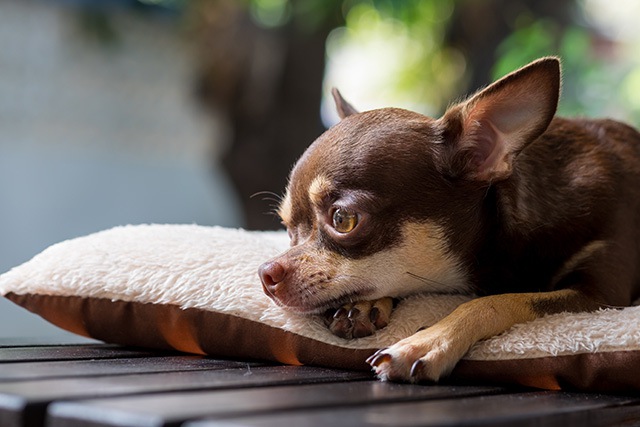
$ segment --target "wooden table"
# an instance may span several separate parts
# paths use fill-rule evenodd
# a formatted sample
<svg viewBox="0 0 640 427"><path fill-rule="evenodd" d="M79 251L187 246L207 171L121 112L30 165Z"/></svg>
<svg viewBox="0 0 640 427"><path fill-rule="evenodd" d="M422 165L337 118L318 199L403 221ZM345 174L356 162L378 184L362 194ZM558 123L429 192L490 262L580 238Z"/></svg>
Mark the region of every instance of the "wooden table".
<svg viewBox="0 0 640 427"><path fill-rule="evenodd" d="M84 426L184 426L193 427L216 426L346 426L369 425L412 426L435 425L562 425L640 425L640 395L608 395L542 391L486 386L442 385L437 386L384 383L374 380L369 373L343 371L313 367L282 366L255 362L221 360L174 353L164 353L102 344L62 345L23 343L5 340L0 342L0 427L29 426L77 427Z"/></svg>

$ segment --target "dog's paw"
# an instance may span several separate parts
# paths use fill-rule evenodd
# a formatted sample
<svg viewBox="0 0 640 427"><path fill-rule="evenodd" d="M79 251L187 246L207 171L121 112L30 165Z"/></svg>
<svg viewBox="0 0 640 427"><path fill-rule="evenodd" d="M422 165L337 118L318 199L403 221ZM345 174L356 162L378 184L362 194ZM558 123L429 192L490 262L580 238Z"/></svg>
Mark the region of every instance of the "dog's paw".
<svg viewBox="0 0 640 427"><path fill-rule="evenodd" d="M325 322L332 333L339 337L347 339L359 338L371 335L388 324L393 308L393 302L392 298L385 297L374 301L364 301L352 304L347 304L337 309L328 310L325 314Z"/></svg>
<svg viewBox="0 0 640 427"><path fill-rule="evenodd" d="M380 379L394 381L423 382L435 382L450 373L459 360L463 357L469 347L467 340L455 338L436 326L421 331L387 348L380 350L366 360L373 368Z"/></svg>

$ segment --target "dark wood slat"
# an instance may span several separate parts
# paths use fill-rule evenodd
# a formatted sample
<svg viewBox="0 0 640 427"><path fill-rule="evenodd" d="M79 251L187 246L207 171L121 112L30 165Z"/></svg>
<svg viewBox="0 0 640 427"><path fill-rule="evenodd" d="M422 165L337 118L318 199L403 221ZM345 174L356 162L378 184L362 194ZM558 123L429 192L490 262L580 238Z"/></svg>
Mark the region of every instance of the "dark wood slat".
<svg viewBox="0 0 640 427"><path fill-rule="evenodd" d="M304 425L308 427L324 427L332 425L349 426L374 426L387 425L418 426L440 426L445 425L468 426L486 425L497 426L557 426L561 427L603 425L604 418L599 418L598 413L620 405L640 404L640 398L555 392L530 392L528 393L497 395L382 405L370 405L361 407L333 408L288 412L247 417L230 418L225 420L211 419L188 423L183 427L240 426L291 426Z"/></svg>
<svg viewBox="0 0 640 427"><path fill-rule="evenodd" d="M46 346L74 345L95 344L102 344L102 342L100 341L69 333L62 336L58 336L52 337L48 336L38 337L10 337L0 338L0 348L7 347L23 347Z"/></svg>
<svg viewBox="0 0 640 427"><path fill-rule="evenodd" d="M224 417L237 416L245 414L277 412L295 409L326 407L324 408L351 407L367 404L381 404L387 402L450 398L500 392L505 389L488 387L418 386L414 385L387 383L376 381L362 381L280 387L259 388L210 392L173 393L158 395L151 395L112 399L103 399L52 404L47 425L52 427L75 426L152 426L156 427L177 425L187 420L209 416Z"/></svg>
<svg viewBox="0 0 640 427"><path fill-rule="evenodd" d="M367 373L334 370L310 367L282 366L253 366L246 365L240 369L234 369L176 372L115 376L12 382L0 384L0 422L0 427L20 425L17 420L26 415L33 425L42 425L46 406L53 401L109 396L122 396L146 393L175 392L182 391L225 389L247 387L261 387L288 384L309 384L333 381L358 380L371 378Z"/></svg>
<svg viewBox="0 0 640 427"><path fill-rule="evenodd" d="M0 365L0 383L8 381L44 379L73 377L115 375L159 372L166 372L234 368L247 366L247 362L219 360L196 356L168 356L166 357L142 357L136 358L102 359L71 361L56 361L34 362L4 364ZM249 365L258 366L257 362Z"/></svg>
<svg viewBox="0 0 640 427"><path fill-rule="evenodd" d="M345 381L368 380L372 377L365 373L350 371L340 371L321 368L289 366L257 367L246 366L246 368L196 371L170 372L114 376L9 382L0 384L0 407L5 396L12 400L16 397L23 400L28 404L35 403L48 403L54 400L87 398L173 391L205 390L269 386L287 384L308 384Z"/></svg>
<svg viewBox="0 0 640 427"><path fill-rule="evenodd" d="M640 405L632 405L630 406L619 406L608 408L598 411L593 411L590 415L589 424L600 426L636 426L640 425Z"/></svg>
<svg viewBox="0 0 640 427"><path fill-rule="evenodd" d="M177 426L204 427L214 425L280 426L299 425L315 426L340 425L546 425L568 427L574 425L640 425L640 396L613 396L589 394L520 391L494 387L415 386L374 381L369 373L343 371L309 367L282 366L253 362L218 360L198 356L148 351L101 344L28 346L15 343L0 348L0 427L44 427L48 410L50 427L108 426Z"/></svg>
<svg viewBox="0 0 640 427"><path fill-rule="evenodd" d="M15 397L6 399L3 403L6 406L0 412L0 426L13 427L39 427L44 425L41 417L38 417L37 413L42 411L34 411L33 414L27 411L21 399Z"/></svg>
<svg viewBox="0 0 640 427"><path fill-rule="evenodd" d="M171 353L156 351L130 348L114 345L94 345L75 345L24 347L20 347L0 348L0 364L5 363L9 363L33 361L55 361L72 360L95 359L104 359L126 357L140 357L163 356Z"/></svg>

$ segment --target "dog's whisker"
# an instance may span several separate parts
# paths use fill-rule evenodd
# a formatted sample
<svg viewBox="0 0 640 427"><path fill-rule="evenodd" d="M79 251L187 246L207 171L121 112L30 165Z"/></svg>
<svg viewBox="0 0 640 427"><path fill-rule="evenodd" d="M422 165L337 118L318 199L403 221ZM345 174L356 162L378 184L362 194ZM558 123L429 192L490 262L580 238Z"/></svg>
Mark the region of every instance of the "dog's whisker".
<svg viewBox="0 0 640 427"><path fill-rule="evenodd" d="M276 202L274 203L280 204L280 200L277 199L272 197L263 197L262 199L263 201L267 201Z"/></svg>
<svg viewBox="0 0 640 427"><path fill-rule="evenodd" d="M253 198L259 196L269 196L273 199L270 200L273 200L279 203L282 201L282 196L274 192L270 191L260 191L251 195L250 198ZM263 200L269 200L268 198L264 198Z"/></svg>
<svg viewBox="0 0 640 427"><path fill-rule="evenodd" d="M279 219L280 218L279 214L275 211L273 210L270 210L262 212L263 215L270 216L274 217Z"/></svg>
<svg viewBox="0 0 640 427"><path fill-rule="evenodd" d="M435 285L452 290L455 293L460 293L460 289L455 286L450 285L443 282L441 282L421 276L407 271L406 274L407 274L413 278L429 284Z"/></svg>
<svg viewBox="0 0 640 427"><path fill-rule="evenodd" d="M269 210L262 213L265 215L272 216L278 218L280 217L279 211L282 200L282 196L270 191L262 191L254 193L249 197L252 198L263 195L262 200L264 202L273 202L268 205Z"/></svg>

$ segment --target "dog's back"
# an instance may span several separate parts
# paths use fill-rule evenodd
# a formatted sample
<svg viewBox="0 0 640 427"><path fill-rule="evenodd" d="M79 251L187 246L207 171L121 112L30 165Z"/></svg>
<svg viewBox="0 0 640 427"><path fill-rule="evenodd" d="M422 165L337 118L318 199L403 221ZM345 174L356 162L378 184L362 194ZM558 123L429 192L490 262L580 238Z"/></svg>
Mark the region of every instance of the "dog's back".
<svg viewBox="0 0 640 427"><path fill-rule="evenodd" d="M626 305L639 296L640 272L637 266L640 262L640 134L634 128L613 120L578 120L555 118L545 133L523 150L519 155L513 175L507 180L494 184L497 212L489 213L488 238L479 254L482 271L478 271L480 290L489 293L513 291L515 281L519 290L526 291L549 290L562 287L562 282L569 279L574 280L581 263L601 264L602 277L590 278L589 282L602 283L598 290L609 304Z"/></svg>

